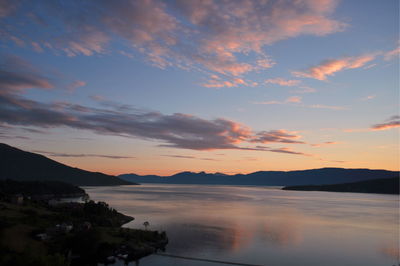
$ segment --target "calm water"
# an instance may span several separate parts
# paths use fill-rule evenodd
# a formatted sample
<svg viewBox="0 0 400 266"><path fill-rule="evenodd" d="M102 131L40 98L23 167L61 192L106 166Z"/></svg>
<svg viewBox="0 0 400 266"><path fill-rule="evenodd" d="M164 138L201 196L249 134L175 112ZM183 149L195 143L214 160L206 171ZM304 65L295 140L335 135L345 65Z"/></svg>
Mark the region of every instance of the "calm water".
<svg viewBox="0 0 400 266"><path fill-rule="evenodd" d="M122 213L133 216L135 220L125 226L133 228L143 228L143 221L149 221L151 230L165 230L170 240L166 252L175 255L261 265L364 265L389 266L398 264L399 240L399 196L388 195L347 193L285 191L274 188L227 186L187 185L150 185L85 188L93 200L105 201ZM211 263L163 257L153 255L140 260L140 266L177 265L197 266L204 265L223 265Z"/></svg>

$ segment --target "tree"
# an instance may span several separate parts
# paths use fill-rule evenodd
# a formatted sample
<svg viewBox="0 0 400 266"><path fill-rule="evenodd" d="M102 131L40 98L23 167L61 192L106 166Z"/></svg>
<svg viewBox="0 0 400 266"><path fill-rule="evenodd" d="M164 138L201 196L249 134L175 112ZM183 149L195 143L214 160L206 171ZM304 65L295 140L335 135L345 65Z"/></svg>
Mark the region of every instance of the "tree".
<svg viewBox="0 0 400 266"><path fill-rule="evenodd" d="M147 230L148 226L150 225L148 221L145 221L143 224L146 230Z"/></svg>

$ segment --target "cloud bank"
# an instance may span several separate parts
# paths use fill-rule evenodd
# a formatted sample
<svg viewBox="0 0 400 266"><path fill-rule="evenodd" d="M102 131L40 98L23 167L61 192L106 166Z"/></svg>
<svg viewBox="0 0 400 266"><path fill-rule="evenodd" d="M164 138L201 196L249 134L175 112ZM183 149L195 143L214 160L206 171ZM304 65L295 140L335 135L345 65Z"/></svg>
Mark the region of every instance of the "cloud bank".
<svg viewBox="0 0 400 266"><path fill-rule="evenodd" d="M126 156L109 155L99 154L77 154L63 153L51 152L36 150L31 151L33 152L50 156L55 157L71 157L75 158L92 157L102 158L113 159L129 159L134 158L136 157Z"/></svg>
<svg viewBox="0 0 400 266"><path fill-rule="evenodd" d="M107 109L88 107L64 102L44 103L26 99L20 96L12 94L0 94L0 122L8 126L23 126L38 127L42 129L60 127L67 127L84 130L88 130L99 134L132 137L161 142L159 146L198 150L232 149L249 150L258 150L299 154L288 150L282 149L243 147L238 144L245 143L278 143L299 144L304 142L294 140L300 137L283 130L264 131L256 133L244 125L227 119L219 118L209 120L190 115L177 113L168 115L157 112L134 111L128 112L122 112L115 109Z"/></svg>

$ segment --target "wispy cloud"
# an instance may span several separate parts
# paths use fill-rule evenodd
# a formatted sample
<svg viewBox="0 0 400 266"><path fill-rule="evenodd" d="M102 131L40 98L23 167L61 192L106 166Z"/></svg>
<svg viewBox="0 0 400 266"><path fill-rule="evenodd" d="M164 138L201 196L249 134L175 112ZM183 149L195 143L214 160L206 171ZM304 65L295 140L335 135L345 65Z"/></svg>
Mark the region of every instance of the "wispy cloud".
<svg viewBox="0 0 400 266"><path fill-rule="evenodd" d="M362 68L365 69L369 69L374 67L378 65L375 63L374 64L370 64Z"/></svg>
<svg viewBox="0 0 400 266"><path fill-rule="evenodd" d="M97 154L80 154L62 153L52 152L37 150L33 150L32 152L50 156L53 157L75 157L79 158L86 157L94 157L112 159L131 159L136 157L126 156L111 155Z"/></svg>
<svg viewBox="0 0 400 266"><path fill-rule="evenodd" d="M282 86L295 86L300 84L301 82L301 80L289 80L281 78L277 77L279 78L269 79L265 80L265 83L268 84L276 84Z"/></svg>
<svg viewBox="0 0 400 266"><path fill-rule="evenodd" d="M208 82L202 84L203 87L212 88L232 87L236 87L241 85L246 86L256 86L257 84L258 83L252 82L248 82L243 79L239 78L233 78L230 80L224 80L219 77L220 76L215 75L211 75L211 79L207 81Z"/></svg>
<svg viewBox="0 0 400 266"><path fill-rule="evenodd" d="M302 101L302 97L298 96L292 96L288 98L287 98L285 102L290 103L301 103Z"/></svg>
<svg viewBox="0 0 400 266"><path fill-rule="evenodd" d="M74 92L77 88L86 86L86 82L78 80L77 80L73 82L67 87L67 88L69 92Z"/></svg>
<svg viewBox="0 0 400 266"><path fill-rule="evenodd" d="M329 105L317 104L313 104L315 105L311 105L305 106L305 107L317 109L322 109L339 110L346 110L349 108L342 106Z"/></svg>
<svg viewBox="0 0 400 266"><path fill-rule="evenodd" d="M301 136L296 134L296 132L289 132L285 130L274 130L270 131L262 131L256 134L253 139L252 142L261 143L271 143L275 142L295 144L302 144L305 142L297 140L302 137Z"/></svg>
<svg viewBox="0 0 400 266"><path fill-rule="evenodd" d="M338 144L340 142L332 141L326 141L326 142L314 144L310 144L311 146L316 147L320 147L330 145Z"/></svg>
<svg viewBox="0 0 400 266"><path fill-rule="evenodd" d="M38 4L31 1L25 1L23 9L18 1L5 0L1 5L0 16L12 18L15 24L7 24L8 20L4 20L3 37L22 45L26 42L35 43L34 50L47 49L64 52L67 56L90 55L108 52L112 47L111 43L116 39L122 40L129 45L124 50L130 58L132 54L127 48L133 47L133 54L142 53L147 61L159 67L175 66L187 68L204 68L210 71L236 76L252 71L273 67L274 62L261 51L263 47L279 41L303 35L321 36L344 30L347 24L334 19L333 16L338 0L319 1L315 0L307 0L287 2L283 1L182 1L137 0L133 1L86 1L72 0L64 2L52 1L40 1L40 8L33 8ZM253 57L257 59L250 63L242 61L242 57ZM17 23L31 19L30 23Z"/></svg>
<svg viewBox="0 0 400 266"><path fill-rule="evenodd" d="M46 77L36 69L28 62L19 57L11 55L0 55L0 86L1 92L5 93L16 92L20 92L26 89L35 88L50 89L54 87L50 79Z"/></svg>
<svg viewBox="0 0 400 266"><path fill-rule="evenodd" d="M198 160L213 161L221 161L213 158L206 158L193 156L181 155L161 155L161 156L174 158L185 159L194 159Z"/></svg>
<svg viewBox="0 0 400 266"><path fill-rule="evenodd" d="M360 99L362 101L368 101L373 99L376 98L376 95L370 95L366 96Z"/></svg>
<svg viewBox="0 0 400 266"><path fill-rule="evenodd" d="M311 87L305 86L300 86L299 89L291 91L291 93L305 94L306 93L313 93L317 91L316 89Z"/></svg>
<svg viewBox="0 0 400 266"><path fill-rule="evenodd" d="M376 54L365 54L365 55L354 57L345 57L338 59L330 59L324 61L318 65L309 68L303 71L292 71L292 74L297 77L301 77L312 78L319 80L327 80L327 76L333 76L337 72L349 69L354 69L362 67L369 62L375 59Z"/></svg>
<svg viewBox="0 0 400 266"><path fill-rule="evenodd" d="M371 130L375 130L373 131L380 130L386 130L394 128L400 127L400 117L399 115L395 115L391 117L384 122L379 124L376 124L371 127Z"/></svg>
<svg viewBox="0 0 400 266"><path fill-rule="evenodd" d="M398 47L392 50L385 53L384 54L384 59L385 61L389 61L393 59L398 59L400 52L400 44Z"/></svg>
<svg viewBox="0 0 400 266"><path fill-rule="evenodd" d="M301 152L294 151L291 149L287 147L279 148L274 148L263 146L255 146L257 147L248 148L244 147L240 149L244 150L263 151L267 151L277 153L291 154L296 155L309 156L313 156L313 155Z"/></svg>
<svg viewBox="0 0 400 266"><path fill-rule="evenodd" d="M276 104L296 104L301 103L302 99L302 97L300 96L290 96L284 101L274 101L276 100L271 101L255 102L253 103L256 104L274 105Z"/></svg>
<svg viewBox="0 0 400 266"><path fill-rule="evenodd" d="M274 100L271 101L253 102L253 104L268 105L288 105L298 107L316 109L320 109L339 110L346 110L349 108L342 106L327 105L321 104L312 104L310 105L302 103L302 97L300 96L291 96L286 99L287 100L282 101L278 101Z"/></svg>

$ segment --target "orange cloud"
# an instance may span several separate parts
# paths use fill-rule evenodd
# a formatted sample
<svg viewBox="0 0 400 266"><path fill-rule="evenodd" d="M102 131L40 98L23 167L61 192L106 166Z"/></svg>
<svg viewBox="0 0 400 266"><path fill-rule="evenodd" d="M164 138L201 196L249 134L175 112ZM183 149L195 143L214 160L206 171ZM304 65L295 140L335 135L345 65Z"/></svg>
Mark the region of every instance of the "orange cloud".
<svg viewBox="0 0 400 266"><path fill-rule="evenodd" d="M337 144L340 142L332 141L327 141L322 143L316 144L309 144L314 147L319 147L329 145Z"/></svg>
<svg viewBox="0 0 400 266"><path fill-rule="evenodd" d="M378 130L386 130L394 128L400 127L400 117L399 115L395 115L390 118L385 122L384 123L376 124L371 127L371 130L377 131Z"/></svg>
<svg viewBox="0 0 400 266"><path fill-rule="evenodd" d="M369 62L375 59L376 55L374 54L369 54L356 57L347 57L339 59L335 59L327 60L316 66L310 68L304 71L292 71L292 74L297 77L302 77L313 78L319 80L326 80L328 76L333 76L337 72L349 69L353 69L362 67Z"/></svg>
<svg viewBox="0 0 400 266"><path fill-rule="evenodd" d="M278 104L286 104L297 103L301 103L302 101L302 97L298 96L292 96L283 101L272 101L258 102L254 102L254 104L263 104L267 105Z"/></svg>
<svg viewBox="0 0 400 266"><path fill-rule="evenodd" d="M292 96L287 99L286 100L287 103L301 103L302 97L298 96Z"/></svg>
<svg viewBox="0 0 400 266"><path fill-rule="evenodd" d="M221 80L221 78L216 75L211 75L211 79L205 83L201 84L203 87L212 88L232 87L236 87L240 85L249 86L253 86L257 83L250 82L252 83L249 83L244 80L240 78L233 78L231 81Z"/></svg>

